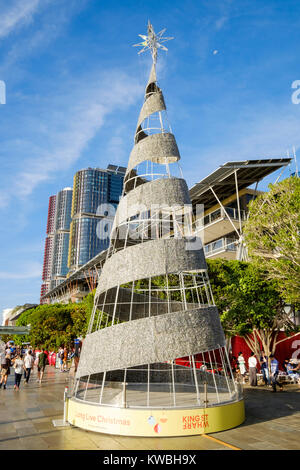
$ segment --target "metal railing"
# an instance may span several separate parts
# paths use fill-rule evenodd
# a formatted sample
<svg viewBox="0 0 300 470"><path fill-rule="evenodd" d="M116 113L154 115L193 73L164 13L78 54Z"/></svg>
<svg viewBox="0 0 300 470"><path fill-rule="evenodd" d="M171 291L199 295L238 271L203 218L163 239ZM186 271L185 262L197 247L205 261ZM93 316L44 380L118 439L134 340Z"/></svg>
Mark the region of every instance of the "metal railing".
<svg viewBox="0 0 300 470"><path fill-rule="evenodd" d="M234 379L230 370L224 369L224 365L210 364L204 367L195 368L195 360L193 365L187 366L170 365L170 370L160 370L152 367L127 369L123 381L114 377L108 372L93 376L82 377L74 388L74 396L77 400L88 403L99 404L110 407L165 409L179 408L210 407L238 401L242 398L242 387Z"/></svg>
<svg viewBox="0 0 300 470"><path fill-rule="evenodd" d="M228 216L229 217L234 220L239 220L239 213L238 209L233 208L229 207L221 208L221 207L216 210L210 213L203 217L202 221L201 221L204 226L208 225L220 219L226 218L226 212ZM245 221L247 217L247 211L243 210L240 210L240 214L242 222L243 221Z"/></svg>
<svg viewBox="0 0 300 470"><path fill-rule="evenodd" d="M219 239L208 244L204 246L205 255L207 256L212 255L219 252L226 251L237 251L237 240L233 238L224 237L224 238Z"/></svg>
<svg viewBox="0 0 300 470"><path fill-rule="evenodd" d="M28 335L30 332L30 326L0 326L0 335Z"/></svg>

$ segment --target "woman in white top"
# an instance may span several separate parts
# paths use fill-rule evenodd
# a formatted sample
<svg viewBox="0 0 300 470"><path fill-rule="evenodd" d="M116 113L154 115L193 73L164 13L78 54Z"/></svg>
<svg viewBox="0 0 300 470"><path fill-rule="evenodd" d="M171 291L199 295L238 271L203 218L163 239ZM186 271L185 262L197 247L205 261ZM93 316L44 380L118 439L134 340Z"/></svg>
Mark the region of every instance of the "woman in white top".
<svg viewBox="0 0 300 470"><path fill-rule="evenodd" d="M23 371L25 369L24 362L22 359L20 354L18 353L15 359L14 360L13 366L15 370L15 383L14 388L15 390L19 390L21 380Z"/></svg>
<svg viewBox="0 0 300 470"><path fill-rule="evenodd" d="M28 350L28 351L24 357L24 378L24 382L27 384L29 380L31 371L34 365L34 358L31 350Z"/></svg>
<svg viewBox="0 0 300 470"><path fill-rule="evenodd" d="M237 359L241 376L243 377L243 384L244 382L244 377L246 373L245 360L243 356L242 352L240 352Z"/></svg>

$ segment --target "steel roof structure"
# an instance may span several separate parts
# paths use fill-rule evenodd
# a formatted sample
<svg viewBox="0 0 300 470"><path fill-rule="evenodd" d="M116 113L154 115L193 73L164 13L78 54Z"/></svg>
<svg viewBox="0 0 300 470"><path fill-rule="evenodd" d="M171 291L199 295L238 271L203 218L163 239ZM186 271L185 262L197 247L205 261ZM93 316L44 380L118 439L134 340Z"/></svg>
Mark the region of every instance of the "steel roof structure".
<svg viewBox="0 0 300 470"><path fill-rule="evenodd" d="M222 165L212 173L193 186L190 190L190 196L193 204L204 204L206 209L208 209L216 204L216 199L211 189L212 187L217 194L219 199L223 200L232 195L236 188L236 177L238 181L238 189L241 190L259 181L276 170L288 165L293 158L271 158L269 159L263 159L228 162Z"/></svg>
<svg viewBox="0 0 300 470"><path fill-rule="evenodd" d="M104 250L98 254L82 266L75 271L61 283L43 296L42 295L41 300L49 298L50 296L60 292L62 288L67 287L71 282L76 280L85 279L85 274L89 269L93 269L97 266L102 266L106 258L107 250Z"/></svg>
<svg viewBox="0 0 300 470"><path fill-rule="evenodd" d="M28 326L0 326L0 334L3 335L28 335L30 332L30 327Z"/></svg>

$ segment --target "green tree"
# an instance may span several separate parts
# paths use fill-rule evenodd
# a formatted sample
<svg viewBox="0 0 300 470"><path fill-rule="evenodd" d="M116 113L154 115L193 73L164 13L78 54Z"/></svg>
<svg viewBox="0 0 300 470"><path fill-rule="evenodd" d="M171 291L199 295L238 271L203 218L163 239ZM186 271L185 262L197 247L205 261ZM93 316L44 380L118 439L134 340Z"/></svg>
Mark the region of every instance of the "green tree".
<svg viewBox="0 0 300 470"><path fill-rule="evenodd" d="M270 191L260 195L253 201L249 204L249 218L244 227L244 234L248 249L249 254L253 262L265 269L269 279L276 281L277 287L281 293L282 297L286 302L291 304L300 305L300 194L300 179L293 176L273 185L269 185Z"/></svg>
<svg viewBox="0 0 300 470"><path fill-rule="evenodd" d="M85 309L86 315L86 326L87 327L83 328L82 334L85 335L86 331L87 328L89 324L90 318L91 317L94 305L94 299L96 291L96 289L93 290L93 291L89 293L86 297L84 297L81 303L83 308Z"/></svg>
<svg viewBox="0 0 300 470"><path fill-rule="evenodd" d="M293 324L283 308L284 304L275 281L268 279L264 270L255 264L237 261L219 260L208 260L209 275L214 299L219 311L223 328L227 337L238 335L243 337L249 347L259 357L261 348L269 355L275 352L276 346L283 340L278 340L279 331L284 331L288 336L298 333L299 329Z"/></svg>
<svg viewBox="0 0 300 470"><path fill-rule="evenodd" d="M28 310L21 315L17 322L17 326L27 325L31 325L30 334L27 336L15 336L14 339L17 345L29 341L33 347L44 347L50 350L56 350L63 344L70 346L76 337L85 335L86 333L88 316L90 313L91 297L79 303L60 304L58 303L47 305L49 304L40 305L34 309Z"/></svg>

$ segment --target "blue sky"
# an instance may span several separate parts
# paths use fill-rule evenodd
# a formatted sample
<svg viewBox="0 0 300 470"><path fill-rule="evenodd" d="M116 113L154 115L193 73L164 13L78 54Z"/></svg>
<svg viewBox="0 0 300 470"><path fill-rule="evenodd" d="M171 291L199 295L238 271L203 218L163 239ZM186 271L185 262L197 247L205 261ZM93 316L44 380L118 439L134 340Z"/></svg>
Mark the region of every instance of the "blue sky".
<svg viewBox="0 0 300 470"><path fill-rule="evenodd" d="M300 78L300 3L296 0L215 0L179 0L148 1L134 0L0 0L0 79L6 83L6 105L0 104L0 310L39 300L48 202L49 196L72 184L75 171L88 166L105 168L110 163L126 165L133 142L133 136L151 60L149 55L138 56L133 44L139 42L138 34L144 34L149 18L157 32L167 27L166 35L176 38L167 44L170 52L159 56L158 79L164 93L170 122L181 153L181 165L189 187L227 161L256 158L285 157L287 149L300 148L300 106L292 103L292 82ZM274 182L278 173L267 180Z"/></svg>

